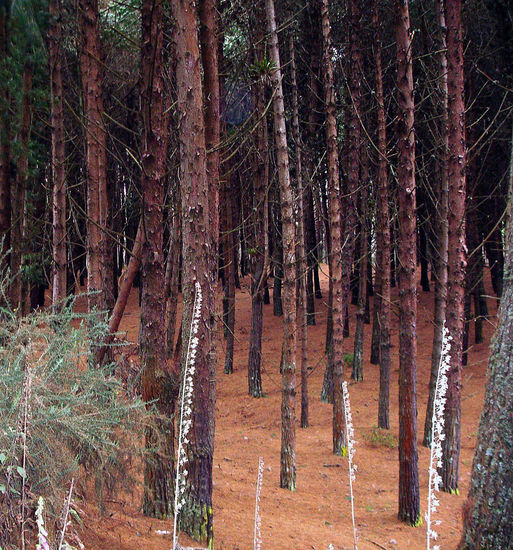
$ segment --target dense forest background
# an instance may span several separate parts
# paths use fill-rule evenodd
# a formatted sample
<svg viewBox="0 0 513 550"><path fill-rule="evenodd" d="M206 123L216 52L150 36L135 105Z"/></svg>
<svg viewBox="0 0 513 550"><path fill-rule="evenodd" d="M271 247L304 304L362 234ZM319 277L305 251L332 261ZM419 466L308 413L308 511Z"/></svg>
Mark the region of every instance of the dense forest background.
<svg viewBox="0 0 513 550"><path fill-rule="evenodd" d="M27 425L31 361L43 361L32 345L53 341L43 326L76 349L87 349L85 370L110 377L124 357L120 325L132 288L139 290L140 320L136 368L131 364L122 381L125 402L136 399L143 426L144 452L142 509L145 515L164 519L179 512L179 529L210 548L214 541L212 493L216 384L233 373L238 346L236 308L241 285L251 296L247 382L239 391L260 400L267 392L262 376L264 305L272 302L273 315L282 319L283 342L273 369L281 374L280 488L296 490L296 427L309 428L312 404L320 399L333 406L332 453L345 457L350 447L342 380L351 380L355 393L368 365L378 365L376 426L385 433L390 429L390 373L398 369L399 520L417 527L421 522L417 445L431 446L439 364L448 359L445 429L439 466L441 490L459 493L462 373L473 345L481 344L499 303L508 304L511 237L507 226L513 118L513 8L507 0L331 1L161 0L0 0L0 299L5 380L21 387L3 400L18 426L2 443L2 501L0 544L8 548L25 540L25 517L35 513L37 491L24 481L42 474L27 457ZM505 328L493 352L478 446L461 548L512 548L513 502L499 487L511 486L511 424L507 350L512 342ZM427 411L417 409L417 303L422 293L431 293L432 355ZM104 458L92 439L83 445L79 429L65 438L77 465L107 470L114 457ZM322 392L309 395L308 382L313 363L307 328L324 321ZM78 334L73 299L83 290L87 293L83 330ZM111 388L91 392L106 398L104 411L116 409ZM181 438L184 394L190 408L187 437ZM507 326L511 307L503 305L498 326ZM451 338L450 355L443 357L444 326ZM488 430L493 423L506 431L494 439ZM174 478L182 460L187 469L175 486ZM66 350L71 372L83 372ZM86 381L76 382L72 395L79 395ZM10 478L15 464L20 468L17 484ZM398 342L390 337L397 322Z"/></svg>

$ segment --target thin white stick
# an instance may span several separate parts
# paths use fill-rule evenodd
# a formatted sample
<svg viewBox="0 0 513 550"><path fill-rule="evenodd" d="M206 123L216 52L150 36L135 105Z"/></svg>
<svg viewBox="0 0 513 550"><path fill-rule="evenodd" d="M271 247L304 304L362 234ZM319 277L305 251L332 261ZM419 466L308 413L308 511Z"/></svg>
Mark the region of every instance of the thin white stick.
<svg viewBox="0 0 513 550"><path fill-rule="evenodd" d="M356 465L353 465L354 445L354 430L352 422L352 416L350 406L350 402L347 382L343 381L343 388L344 412L346 427L346 439L348 455L349 478L351 501L351 507L353 531L354 546L354 550L357 550L357 540L354 509L354 500L353 487L352 483L355 478L356 469Z"/></svg>
<svg viewBox="0 0 513 550"><path fill-rule="evenodd" d="M27 441L28 418L29 412L30 386L31 385L30 366L27 357L28 353L25 349L25 355L24 360L26 372L24 388L24 414L22 438L23 446L22 467L23 471L22 480L21 518L21 537L22 549L25 550L25 538L24 534L25 514L25 498L26 476Z"/></svg>
<svg viewBox="0 0 513 550"><path fill-rule="evenodd" d="M258 471L256 488L255 507L254 534L254 550L260 550L262 541L261 534L261 520L259 510L260 495L262 486L264 464L263 457L259 457Z"/></svg>
<svg viewBox="0 0 513 550"><path fill-rule="evenodd" d="M62 545L64 541L65 533L67 526L68 515L69 513L74 484L74 478L72 478L68 495L64 512L63 526L62 528L61 535L59 543L58 550L61 550Z"/></svg>

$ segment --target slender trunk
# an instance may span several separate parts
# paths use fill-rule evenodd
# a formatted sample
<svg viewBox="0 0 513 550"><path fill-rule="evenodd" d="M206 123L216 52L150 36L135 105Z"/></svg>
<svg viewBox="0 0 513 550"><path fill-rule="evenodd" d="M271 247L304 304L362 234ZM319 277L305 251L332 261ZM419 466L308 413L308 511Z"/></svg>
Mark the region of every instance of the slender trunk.
<svg viewBox="0 0 513 550"><path fill-rule="evenodd" d="M175 348L175 338L177 319L177 311L179 288L180 252L182 246L181 237L181 222L179 205L177 205L177 209L174 220L171 243L166 264L166 282L165 286L166 290L166 294L169 298L166 333L166 355L168 359L172 359Z"/></svg>
<svg viewBox="0 0 513 550"><path fill-rule="evenodd" d="M436 8L438 25L440 58L439 77L439 98L441 109L441 120L440 125L441 131L440 158L440 177L438 197L439 205L436 210L437 230L437 249L434 306L434 327L433 346L429 387L429 394L425 420L423 446L431 447L432 435L432 422L436 383L440 362L446 304L447 282L448 227L448 191L447 168L448 141L447 124L448 119L447 102L447 68L445 11L443 0L436 0Z"/></svg>
<svg viewBox="0 0 513 550"><path fill-rule="evenodd" d="M21 270L24 241L25 213L25 194L28 165L28 154L32 117L32 109L31 98L33 67L30 63L26 63L23 69L23 85L21 115L21 121L18 136L18 140L20 147L19 155L17 160L15 185L12 200L11 252L10 261L11 278L10 296L11 308L18 308L18 313L22 314L23 310L21 302L22 294L22 274Z"/></svg>
<svg viewBox="0 0 513 550"><path fill-rule="evenodd" d="M222 309L223 309L223 331L226 344L224 371L225 375L233 373L233 367L235 332L235 287L236 261L234 211L234 201L233 190L237 187L232 182L231 164L229 160L221 165L223 169L220 190L220 203L223 207L220 213L220 236L222 252L221 260L224 290ZM219 73L224 74L224 52L223 47L224 37L222 29L218 41L218 53ZM222 76L219 83L220 89L220 102L226 109L226 97L225 80ZM226 128L222 123L222 134L226 136Z"/></svg>
<svg viewBox="0 0 513 550"><path fill-rule="evenodd" d="M200 24L199 39L203 71L204 113L205 135L205 143L207 150L207 173L209 193L210 224L212 241L210 250L212 255L211 263L216 267L219 247L219 199L220 127L220 93L219 80L217 22L217 9L218 0L198 0L197 7Z"/></svg>
<svg viewBox="0 0 513 550"><path fill-rule="evenodd" d="M322 0L321 6L321 18L323 42L323 73L324 95L326 118L326 133L328 176L330 248L329 255L330 279L332 287L332 329L331 344L328 351L328 362L327 369L332 370L333 398L333 453L338 454L344 454L346 448L343 398L342 394L343 370L343 348L344 306L343 277L342 268L343 262L341 246L342 245L340 191L335 98L332 58L331 31L329 16L329 5L328 0Z"/></svg>
<svg viewBox="0 0 513 550"><path fill-rule="evenodd" d="M282 284L283 280L283 249L282 220L279 182L278 185L274 184L272 190L272 199L271 210L273 221L272 225L273 257L273 316L283 316Z"/></svg>
<svg viewBox="0 0 513 550"><path fill-rule="evenodd" d="M348 106L349 110L348 123L348 168L347 187L342 202L342 206L345 210L343 236L342 241L344 245L342 251L342 277L344 306L348 311L351 277L351 270L353 263L356 240L357 218L357 200L360 181L361 120L361 85L363 60L360 46L361 38L361 23L360 0L350 0L348 4L348 16L350 55L348 95ZM349 337L349 316L344 311L344 336Z"/></svg>
<svg viewBox="0 0 513 550"><path fill-rule="evenodd" d="M88 310L104 310L105 303L103 293L102 263L105 237L104 233L107 210L106 199L106 134L103 121L102 70L99 23L99 13L98 0L79 0L78 6L81 41L80 63L81 67L86 139L87 203L87 253L86 260L87 274Z"/></svg>
<svg viewBox="0 0 513 550"><path fill-rule="evenodd" d="M234 224L233 208L234 200L232 193L235 186L232 183L233 176L228 168L225 178L225 182L221 190L223 195L224 215L224 225L222 234L224 263L223 268L225 276L225 283L223 303L224 327L224 331L226 342L226 350L224 370L225 375L233 373L234 336L235 326L235 290L236 260L236 236Z"/></svg>
<svg viewBox="0 0 513 550"><path fill-rule="evenodd" d="M374 287L373 314L372 321L372 330L370 356L370 363L376 365L380 363L380 356L379 352L380 344L380 335L381 331L380 327L381 321L380 315L381 310L382 294L381 270L383 265L382 260L383 255L379 243L380 238L379 229L376 232L376 269ZM379 210L385 206L381 204L377 207L378 215L379 217ZM391 269L388 261L388 265L387 269Z"/></svg>
<svg viewBox="0 0 513 550"><path fill-rule="evenodd" d="M61 44L62 37L61 16L62 9L60 0L50 0L49 5L50 19L49 42L50 74L51 113L52 151L53 207L53 268L52 301L55 308L66 298L66 272L67 268L66 245L66 194L63 97L62 66L62 60L63 54Z"/></svg>
<svg viewBox="0 0 513 550"><path fill-rule="evenodd" d="M267 225L268 210L267 199L267 188L269 177L267 122L264 112L265 108L265 85L261 78L255 85L256 106L255 115L261 122L256 130L255 141L254 168L251 216L251 230L250 228L252 254L250 258L252 311L248 366L248 391L251 396L258 398L263 396L262 388L261 371L263 314L263 284L265 280L268 260ZM258 30L256 40L257 44L255 54L257 63L266 55L263 41L265 14L262 8L256 16L259 21L254 22Z"/></svg>
<svg viewBox="0 0 513 550"><path fill-rule="evenodd" d="M303 180L302 147L299 124L299 113L296 75L295 52L293 35L291 34L289 40L291 64L292 108L293 109L292 128L296 154L296 171L298 204L297 243L299 281L297 305L297 320L299 327L300 350L301 394L301 412L300 423L301 427L308 427L309 423L308 412L308 357L307 312L307 294L306 275L308 268L306 256L305 201L305 196Z"/></svg>
<svg viewBox="0 0 513 550"><path fill-rule="evenodd" d="M446 492L458 493L458 480L461 431L461 392L462 342L464 325L465 247L465 234L464 221L466 190L465 179L465 127L464 94L463 45L461 13L461 0L446 0L447 26L448 94L448 202L449 206L448 229L448 281L446 315L447 319L446 326L452 338L451 347L450 368L448 372L448 387L446 396L445 423L446 438L443 443L442 472L442 487Z"/></svg>
<svg viewBox="0 0 513 550"><path fill-rule="evenodd" d="M373 23L377 39L377 44L375 56L376 68L376 88L378 131L378 143L379 153L377 183L378 187L377 200L377 230L376 234L378 254L377 277L379 281L379 309L375 306L378 317L378 332L380 376L378 414L378 428L390 429L389 395L390 391L390 303L391 299L390 282L390 225L388 173L386 123L384 100L381 51L382 49L381 30L378 13L378 2L375 0L373 6ZM378 300L378 290L376 290L374 300Z"/></svg>
<svg viewBox="0 0 513 550"><path fill-rule="evenodd" d="M118 330L135 278L140 266L141 258L143 232L142 219L139 223L132 251L128 265L120 281L118 292L118 296L109 321L109 332L113 334Z"/></svg>
<svg viewBox="0 0 513 550"><path fill-rule="evenodd" d="M9 73L8 58L9 30L10 1L6 1L0 8L0 76L2 76L0 87L0 273L7 265L8 259L6 255L10 245L11 209L11 183L10 170L11 154L10 150L11 136L11 132L9 110L10 98L7 84L7 78L3 77Z"/></svg>
<svg viewBox="0 0 513 550"><path fill-rule="evenodd" d="M398 166L397 170L398 182L399 222L398 244L399 252L399 353L400 357L399 392L399 519L412 525L421 523L419 493L417 440L416 351L416 314L417 304L416 281L416 198L415 175L415 146L413 129L414 117L413 83L409 9L407 0L397 0L396 30L397 52L397 79L399 114L397 129L398 147Z"/></svg>
<svg viewBox="0 0 513 550"><path fill-rule="evenodd" d="M274 124L274 134L277 152L278 174L280 190L282 221L283 273L283 303L284 315L283 324L284 328L281 364L282 368L282 404L281 408L282 430L280 468L280 487L295 491L296 483L296 473L295 396L296 374L296 326L295 303L295 226L293 212L293 199L289 171L289 164L280 60L274 5L274 0L265 0L268 29L270 36L270 56L275 68L272 77L275 92L273 100Z"/></svg>
<svg viewBox="0 0 513 550"><path fill-rule="evenodd" d="M364 151L365 158L362 161L362 185L360 191L360 217L361 221L360 244L358 263L359 268L357 306L356 323L354 345L353 365L351 378L357 381L363 381L363 357L364 335L365 309L367 298L367 268L368 252L367 248L368 242L368 203L369 195L368 188L369 184L368 171L368 152Z"/></svg>
<svg viewBox="0 0 513 550"><path fill-rule="evenodd" d="M307 275L306 279L307 299L307 325L316 325L315 312L314 285L314 270L317 274L316 242L315 231L315 225L312 186L311 182L304 186L304 217L305 243L307 258Z"/></svg>
<svg viewBox="0 0 513 550"><path fill-rule="evenodd" d="M212 469L214 445L215 362L214 345L215 291L213 277L215 266L212 262L213 256L204 252L212 243L210 196L208 180L203 112L203 97L196 8L194 0L180 0L172 3L172 11L176 23L174 27L177 59L176 72L178 95L179 129L182 212L182 245L183 267L182 292L183 299L182 332L182 365L185 365L190 334L196 284L200 286L202 298L200 317L198 325L192 398L192 424L188 441L184 444L188 473L185 480L183 499L184 503L180 510L180 528L192 537L208 547L213 549Z"/></svg>
<svg viewBox="0 0 513 550"><path fill-rule="evenodd" d="M511 491L513 486L513 401L510 397L513 393L513 364L511 351L513 344L513 151L513 134L512 137L508 213L508 221L504 235L505 249L505 267L502 296L498 318L498 325L488 366L487 381L483 408L481 416L468 496L464 509L463 535L459 546L459 550L477 550L482 548L511 550L513 546L513 500Z"/></svg>

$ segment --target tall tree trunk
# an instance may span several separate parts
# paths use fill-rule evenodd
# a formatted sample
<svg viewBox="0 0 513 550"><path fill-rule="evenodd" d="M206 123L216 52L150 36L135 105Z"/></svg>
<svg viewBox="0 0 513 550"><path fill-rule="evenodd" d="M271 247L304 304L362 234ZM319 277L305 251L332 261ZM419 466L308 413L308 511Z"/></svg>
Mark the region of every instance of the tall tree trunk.
<svg viewBox="0 0 513 550"><path fill-rule="evenodd" d="M107 212L106 195L106 133L103 120L102 73L98 0L79 0L78 4L81 39L80 61L84 107L86 142L87 200L87 253L86 258L87 274L88 310L104 310L105 304L103 292L102 264L105 245L105 225Z"/></svg>
<svg viewBox="0 0 513 550"><path fill-rule="evenodd" d="M479 428L468 497L464 509L463 535L459 546L459 550L477 550L482 548L508 550L513 548L513 412L513 356L511 352L513 345L513 158L513 135L512 137L508 213L508 221L504 235L505 249L505 267L498 323L488 367L486 390Z"/></svg>
<svg viewBox="0 0 513 550"><path fill-rule="evenodd" d="M399 353L400 357L399 392L399 519L413 525L421 523L419 493L417 439L416 344L416 317L417 303L416 280L416 198L415 175L415 146L413 129L414 117L413 83L409 9L407 0L396 0L397 81L399 114L397 127L398 149L398 177L399 225L398 243L399 253Z"/></svg>
<svg viewBox="0 0 513 550"><path fill-rule="evenodd" d="M377 315L379 351L378 355L380 368L379 400L378 409L378 428L390 429L389 395L390 391L390 303L391 299L390 282L390 256L391 252L390 235L389 197L386 122L383 88L383 81L381 51L382 47L381 30L379 23L378 2L375 0L373 4L373 23L377 39L377 44L375 56L376 68L376 88L378 131L378 143L379 153L377 182L378 186L377 199L377 229L376 234L378 254L377 277L379 284L379 309L375 308ZM378 295L376 291L374 300L378 300Z"/></svg>
<svg viewBox="0 0 513 550"><path fill-rule="evenodd" d="M52 154L53 216L53 266L52 289L52 302L55 308L66 298L66 277L67 267L66 244L66 193L65 170L64 120L63 103L62 60L63 55L61 43L62 37L62 24L61 20L62 8L60 0L50 0L49 5L50 18L49 39L51 114Z"/></svg>
<svg viewBox="0 0 513 550"><path fill-rule="evenodd" d="M305 202L305 196L303 180L302 147L299 124L299 113L296 74L294 39L292 33L289 38L291 66L292 108L293 109L292 126L296 155L296 171L298 206L297 238L298 270L299 274L298 281L297 310L296 316L299 327L300 349L301 395L301 410L300 423L301 427L308 427L309 422L308 413L308 355L307 322L307 294L306 275L308 268L306 255Z"/></svg>
<svg viewBox="0 0 513 550"><path fill-rule="evenodd" d="M282 219L279 183L273 182L271 189L272 196L271 203L272 226L271 227L273 270L273 312L274 316L283 316L282 286L283 278L283 250Z"/></svg>
<svg viewBox="0 0 513 550"><path fill-rule="evenodd" d="M26 184L28 165L28 155L32 118L32 106L31 101L33 66L28 61L23 67L23 86L20 128L18 134L18 140L20 147L16 168L15 186L12 198L12 209L11 248L10 265L11 275L10 300L12 308L18 308L18 313L22 314L23 310L21 302L22 294L22 274L21 270L24 241Z"/></svg>
<svg viewBox="0 0 513 550"><path fill-rule="evenodd" d="M149 516L163 518L168 517L172 500L172 463L174 406L179 387L167 368L165 350L165 296L163 243L164 221L165 175L168 138L164 95L162 45L162 0L144 0L142 7L141 76L141 104L143 128L142 145L142 222L143 238L141 262L142 268L141 336L140 341L142 377L142 397L147 402L155 402L160 415L157 428L149 426L146 430L146 448L151 455L145 466L144 479L143 512Z"/></svg>
<svg viewBox="0 0 513 550"><path fill-rule="evenodd" d="M184 503L180 510L180 528L192 537L213 549L212 467L214 444L215 363L214 342L215 292L212 275L216 266L212 264L213 255L207 252L212 240L210 197L207 170L204 121L203 116L203 97L196 8L194 0L177 0L172 3L172 11L176 24L174 28L177 58L176 73L178 93L179 131L182 210L182 245L183 267L182 291L183 301L182 330L182 365L185 364L190 333L196 284L200 285L202 302L197 334L197 342L192 398L192 423L189 440L184 443L188 469L183 497Z"/></svg>
<svg viewBox="0 0 513 550"><path fill-rule="evenodd" d="M270 56L274 66L272 77L275 92L273 100L274 122L274 134L277 152L278 175L280 188L282 223L283 269L283 294L284 326L281 364L282 370L282 404L281 408L282 428L280 468L280 487L295 491L296 483L296 472L295 397L296 375L296 325L295 298L295 226L293 212L293 198L289 170L289 164L280 60L274 5L274 0L265 0L268 29L270 36Z"/></svg>
<svg viewBox="0 0 513 550"><path fill-rule="evenodd" d="M305 243L307 258L307 275L306 279L307 297L307 325L316 325L315 313L314 286L314 271L317 273L318 268L317 259L314 210L312 187L312 182L308 182L304 187L304 215ZM306 171L307 175L310 172Z"/></svg>
<svg viewBox="0 0 513 550"><path fill-rule="evenodd" d="M437 208L436 213L437 254L435 262L436 269L434 307L434 329L428 401L425 420L423 446L431 447L432 437L432 421L437 377L440 363L446 305L447 283L448 229L448 176L447 172L448 140L447 125L448 119L447 100L447 65L445 9L443 0L436 0L435 4L437 15L439 42L439 99L441 111L441 120L440 124L441 142L439 147L440 155L440 176Z"/></svg>
<svg viewBox="0 0 513 550"><path fill-rule="evenodd" d="M349 337L349 316L345 313L348 312L351 277L351 269L353 264L356 241L357 217L357 205L358 191L360 184L361 114L361 86L363 62L360 45L361 37L361 21L360 0L348 0L348 24L350 56L348 91L348 141L348 171L347 184L341 206L345 209L343 236L342 241L344 245L342 251L342 277L344 308L344 336Z"/></svg>
<svg viewBox="0 0 513 550"><path fill-rule="evenodd" d="M446 396L445 423L446 438L443 443L442 474L442 487L446 492L458 493L458 478L461 430L461 391L462 343L464 324L465 242L464 218L466 193L465 176L465 130L463 54L461 10L461 0L446 0L447 26L448 94L448 202L449 206L448 229L448 281L446 315L447 319L446 326L452 338L451 347L450 368L448 372L448 387Z"/></svg>
<svg viewBox="0 0 513 550"><path fill-rule="evenodd" d="M253 251L250 257L251 296L252 310L248 365L248 391L251 396L258 398L263 396L262 388L261 371L263 316L263 303L264 285L268 260L268 245L267 240L268 232L267 221L268 217L267 188L269 176L267 121L265 114L265 85L262 78L255 85L256 106L255 114L260 123L256 130L255 141L255 153L253 157L254 167L251 215L251 228L249 232L251 236L251 247ZM265 14L262 4L258 10L254 24L257 29L255 59L257 65L265 56L265 49L263 41L265 34Z"/></svg>
<svg viewBox="0 0 513 550"><path fill-rule="evenodd" d="M212 256L211 263L217 267L217 262L219 243L219 193L220 143L220 95L219 78L217 24L217 9L218 0L199 0L197 6L200 24L199 38L203 72L203 79L204 105L205 143L207 150L207 173L209 193L210 222L212 242L210 252Z"/></svg>
<svg viewBox="0 0 513 550"><path fill-rule="evenodd" d="M333 453L338 454L345 454L345 431L343 398L342 394L343 370L343 352L344 300L348 298L344 296L343 275L342 270L343 260L341 247L342 243L339 167L337 136L335 97L332 58L331 31L329 16L329 5L328 0L322 0L321 7L321 19L323 42L323 73L324 95L326 118L326 133L328 176L330 247L329 256L330 278L332 289L332 304L331 311L333 327L330 346L328 352L328 362L327 369L332 370L333 420Z"/></svg>
<svg viewBox="0 0 513 550"><path fill-rule="evenodd" d="M236 264L236 239L233 209L234 202L233 191L234 186L232 182L233 175L227 167L221 191L223 196L222 204L224 205L224 225L222 230L223 248L223 256L224 262L223 266L225 283L223 302L224 333L226 341L226 350L224 370L225 375L233 373L233 362L235 327L235 286Z"/></svg>
<svg viewBox="0 0 513 550"><path fill-rule="evenodd" d="M351 378L357 381L363 381L363 357L364 335L365 309L367 301L367 291L368 281L367 272L368 250L368 222L369 218L368 213L369 187L369 166L368 151L363 151L364 158L362 160L362 175L361 179L362 183L360 191L360 242L358 264L358 270L359 274L358 281L357 309L352 373Z"/></svg>
<svg viewBox="0 0 513 550"><path fill-rule="evenodd" d="M0 88L0 273L7 265L8 259L6 255L10 245L11 209L11 184L10 169L11 155L10 151L11 135L11 130L9 110L10 98L7 82L7 74L9 73L8 58L10 1L8 0L0 8L0 75L1 79Z"/></svg>

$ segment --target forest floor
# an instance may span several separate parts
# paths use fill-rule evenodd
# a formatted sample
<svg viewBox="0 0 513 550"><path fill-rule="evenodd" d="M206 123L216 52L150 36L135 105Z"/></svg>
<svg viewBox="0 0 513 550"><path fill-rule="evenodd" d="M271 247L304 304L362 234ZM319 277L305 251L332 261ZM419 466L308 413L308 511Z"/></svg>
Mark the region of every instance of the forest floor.
<svg viewBox="0 0 513 550"><path fill-rule="evenodd" d="M327 282L325 273L322 278L323 298L316 300L317 324L308 328L310 371L309 379L310 425L307 429L297 428L297 491L291 492L279 488L281 380L279 370L282 339L282 319L273 316L272 305L264 306L263 363L262 379L265 397L256 400L247 393L247 365L251 312L251 301L246 280L237 296L234 374L224 375L224 339L219 339L213 491L215 546L217 550L253 549L255 493L259 456L264 458L264 471L260 505L262 548L277 550L326 550L331 543L336 550L353 548L347 459L332 455L332 407L319 399L326 360L323 352L325 344ZM395 314L392 328L391 429L387 434L376 430L378 401L379 367L369 364L371 325L365 325L364 381L349 386L356 442L355 461L358 468L354 490L355 514L359 549L413 550L427 547L425 526L414 528L400 523L397 518L398 468L398 320ZM490 339L494 329L497 300L489 299L490 320L484 323L485 343L472 346L467 367L463 369L462 430L459 495L440 494L440 505L435 518L440 520L438 545L446 549L455 549L460 538L462 509L468 491L473 455L482 403ZM140 511L141 487L136 485L131 494L122 494L107 503L107 515L100 515L91 498L84 504L84 528L80 536L87 550L162 550L172 548L172 521L145 518ZM425 293L419 289L418 320L418 417L419 467L422 516L426 512L429 450L421 445L424 425L432 346L432 317L434 292ZM133 290L121 327L130 341L136 341L139 316L137 292ZM345 340L347 353L353 350L354 323L352 314L351 336ZM195 546L184 535L180 535L180 543ZM300 392L298 387L297 412L300 408ZM393 289L393 299L397 300L397 289Z"/></svg>

